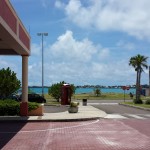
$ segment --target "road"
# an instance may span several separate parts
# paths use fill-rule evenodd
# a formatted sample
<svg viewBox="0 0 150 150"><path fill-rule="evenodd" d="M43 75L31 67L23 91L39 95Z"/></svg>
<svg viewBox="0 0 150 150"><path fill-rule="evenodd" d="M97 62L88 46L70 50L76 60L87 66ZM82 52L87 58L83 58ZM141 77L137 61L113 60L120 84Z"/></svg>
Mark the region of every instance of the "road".
<svg viewBox="0 0 150 150"><path fill-rule="evenodd" d="M120 102L123 102L121 101L110 101L106 100L104 101L88 101L88 105L89 104L93 106L106 112L109 115L105 118L123 118L121 119L129 118L146 119L150 119L150 111L143 110L135 108L125 106L117 104Z"/></svg>

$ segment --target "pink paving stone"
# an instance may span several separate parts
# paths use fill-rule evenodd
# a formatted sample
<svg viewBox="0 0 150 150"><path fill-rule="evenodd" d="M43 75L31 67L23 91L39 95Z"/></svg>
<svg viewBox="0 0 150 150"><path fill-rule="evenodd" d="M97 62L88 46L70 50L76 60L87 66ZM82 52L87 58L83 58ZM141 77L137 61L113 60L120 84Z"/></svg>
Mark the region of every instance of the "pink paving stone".
<svg viewBox="0 0 150 150"><path fill-rule="evenodd" d="M139 120L133 119L124 120L106 119L102 119L98 120L79 122L38 122L34 123L18 124L18 129L16 129L17 123L13 123L10 128L6 130L7 124L0 124L0 145L2 150L61 150L150 150L150 129L145 129L140 126L148 128L150 124L150 120ZM14 131L12 130L14 127Z"/></svg>

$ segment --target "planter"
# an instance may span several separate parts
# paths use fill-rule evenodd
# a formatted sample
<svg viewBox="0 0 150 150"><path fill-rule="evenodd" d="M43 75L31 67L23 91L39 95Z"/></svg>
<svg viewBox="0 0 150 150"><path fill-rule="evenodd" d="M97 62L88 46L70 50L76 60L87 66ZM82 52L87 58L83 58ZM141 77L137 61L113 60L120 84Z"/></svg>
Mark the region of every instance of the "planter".
<svg viewBox="0 0 150 150"><path fill-rule="evenodd" d="M69 113L77 113L78 111L78 107L69 107L68 110Z"/></svg>
<svg viewBox="0 0 150 150"><path fill-rule="evenodd" d="M44 110L44 105L42 103L37 109L33 110L32 109L29 113L28 111L28 116L43 116Z"/></svg>

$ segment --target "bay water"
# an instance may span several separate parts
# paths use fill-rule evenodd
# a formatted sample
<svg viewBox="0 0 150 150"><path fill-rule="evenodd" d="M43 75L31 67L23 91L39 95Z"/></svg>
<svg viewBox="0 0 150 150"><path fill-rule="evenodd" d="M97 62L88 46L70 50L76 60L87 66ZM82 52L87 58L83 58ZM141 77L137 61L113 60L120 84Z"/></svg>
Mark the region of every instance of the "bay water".
<svg viewBox="0 0 150 150"><path fill-rule="evenodd" d="M123 91L121 88L100 88L102 93L124 93L124 89ZM94 89L96 88L76 88L75 94L81 94L90 93L94 92ZM29 89L30 91L35 93L40 94L42 93L42 88L40 87L35 87L37 88L30 87ZM125 91L125 93L127 93L127 94L131 92L131 93L135 94L135 88L131 88L131 89ZM48 94L48 88L45 87L44 90L44 94Z"/></svg>

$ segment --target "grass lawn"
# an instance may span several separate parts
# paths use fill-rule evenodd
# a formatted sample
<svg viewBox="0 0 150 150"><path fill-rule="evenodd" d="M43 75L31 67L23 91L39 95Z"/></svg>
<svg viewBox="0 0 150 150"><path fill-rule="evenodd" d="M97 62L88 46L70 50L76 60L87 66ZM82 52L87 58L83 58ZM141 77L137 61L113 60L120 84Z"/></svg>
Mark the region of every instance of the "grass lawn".
<svg viewBox="0 0 150 150"><path fill-rule="evenodd" d="M93 100L123 100L124 98L124 94L122 93L102 93L102 95L100 96L96 96L92 93L88 93L84 94L75 94L72 96L72 100L80 100L84 99ZM52 104L56 105L61 103L59 102L57 102L54 98L47 94L44 95L47 101L47 104ZM127 100L131 100L130 96L128 95L130 94L125 94L125 99ZM144 101L145 97L142 96L141 97Z"/></svg>
<svg viewBox="0 0 150 150"><path fill-rule="evenodd" d="M135 104L132 102L125 102L121 104L126 104L131 106L135 106L147 108L150 108L150 105L146 104Z"/></svg>
<svg viewBox="0 0 150 150"><path fill-rule="evenodd" d="M60 103L61 102L57 102L53 97L48 94L44 94L44 96L47 102L46 104L53 105L59 105Z"/></svg>
<svg viewBox="0 0 150 150"><path fill-rule="evenodd" d="M124 98L124 94L120 93L102 93L102 95L100 96L96 96L92 93L89 93L85 94L76 94L71 98L76 99L82 100L83 99L98 100L123 100ZM125 94L125 98L126 100L130 100L131 99L129 95L130 94Z"/></svg>

